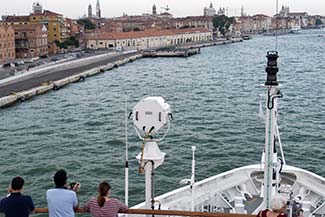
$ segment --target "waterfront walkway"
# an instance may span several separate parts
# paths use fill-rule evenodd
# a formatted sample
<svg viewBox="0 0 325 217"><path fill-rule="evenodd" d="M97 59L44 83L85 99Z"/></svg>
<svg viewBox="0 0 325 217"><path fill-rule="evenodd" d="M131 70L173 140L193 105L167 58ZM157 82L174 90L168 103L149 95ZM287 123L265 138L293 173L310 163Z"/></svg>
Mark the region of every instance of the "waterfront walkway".
<svg viewBox="0 0 325 217"><path fill-rule="evenodd" d="M85 58L72 61L65 64L58 64L27 72L23 74L15 76L10 77L0 80L0 97L3 97L19 91L27 90L34 87L40 86L44 83L54 81L92 69L97 67L103 65L120 60L126 58L135 54L137 52L127 52L125 53L120 53L104 55L95 56L90 58Z"/></svg>

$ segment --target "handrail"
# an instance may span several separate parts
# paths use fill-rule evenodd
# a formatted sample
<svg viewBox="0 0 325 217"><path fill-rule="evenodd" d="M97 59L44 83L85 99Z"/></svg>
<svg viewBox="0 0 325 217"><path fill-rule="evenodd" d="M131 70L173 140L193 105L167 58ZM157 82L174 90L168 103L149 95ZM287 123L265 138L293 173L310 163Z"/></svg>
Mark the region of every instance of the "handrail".
<svg viewBox="0 0 325 217"><path fill-rule="evenodd" d="M119 213L132 214L155 215L164 215L181 216L202 217L255 217L255 215L247 214L231 214L227 213L209 212L201 212L191 211L171 210L161 210L141 209L129 209L129 210ZM48 213L48 208L36 208L34 213ZM77 213L86 213L83 208L78 208L74 211Z"/></svg>

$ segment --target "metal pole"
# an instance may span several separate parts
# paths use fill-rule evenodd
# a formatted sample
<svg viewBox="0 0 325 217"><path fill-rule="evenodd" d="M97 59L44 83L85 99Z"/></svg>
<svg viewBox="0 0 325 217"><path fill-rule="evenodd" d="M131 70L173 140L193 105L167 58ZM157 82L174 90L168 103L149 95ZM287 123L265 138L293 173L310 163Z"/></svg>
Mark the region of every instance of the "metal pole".
<svg viewBox="0 0 325 217"><path fill-rule="evenodd" d="M127 127L128 122L127 105L127 94L125 94L125 146L126 144L125 149L125 203L128 207L128 174L129 176L128 169L128 130L127 132L128 125Z"/></svg>
<svg viewBox="0 0 325 217"><path fill-rule="evenodd" d="M194 197L195 191L194 187L195 181L195 154L196 146L192 146L192 168L191 183L191 211L194 211Z"/></svg>
<svg viewBox="0 0 325 217"><path fill-rule="evenodd" d="M271 208L270 207L270 201L272 197L272 187L273 177L272 179L273 171L273 157L274 149L275 127L275 115L276 101L277 99L275 97L274 102L272 99L276 94L276 92L277 88L273 86L268 86L268 91L267 93L268 97L266 109L266 114L265 139L265 153L264 174L264 207L267 209ZM272 107L270 108L269 109L269 104L270 102L274 103Z"/></svg>

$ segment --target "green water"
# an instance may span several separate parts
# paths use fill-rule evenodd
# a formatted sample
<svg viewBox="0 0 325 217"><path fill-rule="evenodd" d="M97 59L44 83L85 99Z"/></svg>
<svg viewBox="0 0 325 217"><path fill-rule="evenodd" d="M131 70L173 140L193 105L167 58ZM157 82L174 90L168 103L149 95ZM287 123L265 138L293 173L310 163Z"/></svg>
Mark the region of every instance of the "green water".
<svg viewBox="0 0 325 217"><path fill-rule="evenodd" d="M0 195L5 196L7 187L13 176L20 175L26 179L25 193L32 196L37 207L46 207L45 191L53 186L52 177L57 169L66 168L70 182L80 181L81 185L79 199L82 205L96 193L97 184L104 179L111 183L113 196L124 201L124 152L125 148L124 103L125 92L128 96L129 110L141 99L146 96L163 96L172 108L174 117L170 131L165 140L160 143L160 149L167 154L165 161L156 171L155 182L155 194L158 195L180 187L179 180L190 177L191 169L191 145L197 146L196 157L196 176L198 180L244 165L259 163L264 144L264 122L258 119L259 101L264 103L265 81L266 51L274 48L274 37L256 36L253 40L228 45L204 48L201 54L187 58L166 58L144 59L87 79L83 82L72 84L56 92L51 92L10 108L0 110ZM325 95L324 91L325 79L325 37L318 37L319 34L325 34L325 30L314 30L295 35L280 36L278 40L279 62L280 71L278 77L284 97L279 100L279 123L287 164L303 168L325 177L325 132ZM140 151L141 142L136 136L131 123L129 123L130 192L130 205L134 205L144 200L144 176L138 174L138 164L135 157Z"/></svg>

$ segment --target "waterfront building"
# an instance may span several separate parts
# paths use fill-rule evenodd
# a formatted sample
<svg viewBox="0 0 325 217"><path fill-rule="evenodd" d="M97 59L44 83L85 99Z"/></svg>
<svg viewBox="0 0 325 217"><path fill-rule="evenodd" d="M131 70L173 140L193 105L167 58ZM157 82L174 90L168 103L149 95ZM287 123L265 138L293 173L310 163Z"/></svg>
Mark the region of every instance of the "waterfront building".
<svg viewBox="0 0 325 217"><path fill-rule="evenodd" d="M203 11L203 16L212 16L216 15L216 10L214 8L212 3L211 2L209 8L205 7Z"/></svg>
<svg viewBox="0 0 325 217"><path fill-rule="evenodd" d="M131 32L109 33L89 33L85 36L87 48L92 49L103 49L107 48L112 49L141 49L157 47L173 45L183 44L191 42L197 42L208 41L212 40L212 31L205 28L193 28L191 29L179 29L157 30L152 30Z"/></svg>
<svg viewBox="0 0 325 217"><path fill-rule="evenodd" d="M56 53L58 52L58 48L56 44L56 42L61 42L68 38L69 36L67 33L67 24L65 19L64 19L62 14L59 14L48 10L44 10L41 14L31 14L29 17L29 21L31 24L35 23L39 23L45 25L48 31L48 52L51 53Z"/></svg>
<svg viewBox="0 0 325 217"><path fill-rule="evenodd" d="M15 59L15 47L14 30L12 26L10 25L5 25L5 24L0 22L0 64L3 64L11 61Z"/></svg>
<svg viewBox="0 0 325 217"><path fill-rule="evenodd" d="M174 27L178 29L187 28L201 28L214 29L213 24L213 17L209 16L187 16L189 17L179 18L175 18L174 23L175 21L175 25Z"/></svg>
<svg viewBox="0 0 325 217"><path fill-rule="evenodd" d="M45 26L41 24L30 24L26 25L15 25L13 26L15 34L15 44L16 58L30 58L46 56L48 52L47 30Z"/></svg>
<svg viewBox="0 0 325 217"><path fill-rule="evenodd" d="M309 27L308 26L308 13L306 12L290 12L290 8L287 6L282 6L282 7L279 13L273 17L279 20L280 18L281 22L281 28L291 29L293 26L299 26L303 28ZM284 22L287 22L285 25Z"/></svg>
<svg viewBox="0 0 325 217"><path fill-rule="evenodd" d="M272 27L272 18L266 15L262 14L255 14L257 15L249 16L241 16L236 18L236 21L234 25L234 31L238 34L254 34L261 33L269 31Z"/></svg>

